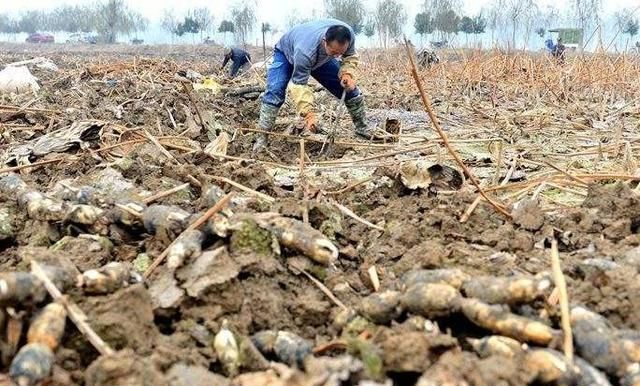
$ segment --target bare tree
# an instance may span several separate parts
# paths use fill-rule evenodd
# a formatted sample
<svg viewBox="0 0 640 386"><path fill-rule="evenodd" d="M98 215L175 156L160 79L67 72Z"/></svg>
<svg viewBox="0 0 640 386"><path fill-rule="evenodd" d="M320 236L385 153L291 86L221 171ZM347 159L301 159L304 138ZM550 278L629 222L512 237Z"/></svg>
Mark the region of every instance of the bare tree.
<svg viewBox="0 0 640 386"><path fill-rule="evenodd" d="M232 16L236 31L238 40L242 42L242 44L246 46L246 40L248 35L253 29L255 25L256 21L254 5L247 2L235 6L232 10Z"/></svg>
<svg viewBox="0 0 640 386"><path fill-rule="evenodd" d="M22 14L18 22L20 32L34 33L41 29L44 20L43 13L35 10L31 10Z"/></svg>
<svg viewBox="0 0 640 386"><path fill-rule="evenodd" d="M6 33L7 29L8 30L11 20L8 15L4 14L0 14L0 32L2 33Z"/></svg>
<svg viewBox="0 0 640 386"><path fill-rule="evenodd" d="M543 25L546 29L553 27L555 23L560 23L562 19L560 14L560 10L556 7L551 5L547 5L546 9L542 13L542 17Z"/></svg>
<svg viewBox="0 0 640 386"><path fill-rule="evenodd" d="M454 9L449 9L442 11L438 12L435 19L435 25L440 34L440 38L447 41L451 40L452 35L458 33L460 28L461 18Z"/></svg>
<svg viewBox="0 0 640 386"><path fill-rule="evenodd" d="M375 20L379 36L383 47L387 48L389 40L398 37L402 32L402 28L407 19L407 15L402 4L396 0L380 0L376 6L375 15Z"/></svg>
<svg viewBox="0 0 640 386"><path fill-rule="evenodd" d="M133 31L134 21L133 23L131 17L137 17L137 12L130 10L124 1L125 0L107 0L106 3L100 4L97 5L97 24L96 26L97 30L105 36L105 40L109 43L113 43L117 40L117 35L121 33L129 34Z"/></svg>
<svg viewBox="0 0 640 386"><path fill-rule="evenodd" d="M90 5L85 5L81 6L75 6L69 11L70 13L67 19L71 19L75 17L77 19L78 27L78 31L87 32L96 31L97 19L98 16L96 8Z"/></svg>
<svg viewBox="0 0 640 386"><path fill-rule="evenodd" d="M370 43L374 43L373 42L371 38L374 36L376 27L375 14L368 12L364 26L364 33L367 38L368 38Z"/></svg>
<svg viewBox="0 0 640 386"><path fill-rule="evenodd" d="M179 22L176 16L174 11L170 9L165 9L161 23L162 29L171 34L172 44L176 35L177 35Z"/></svg>
<svg viewBox="0 0 640 386"><path fill-rule="evenodd" d="M432 34L435 28L433 18L431 14L427 12L421 12L416 14L414 20L414 24L415 32L420 35L420 43L422 47L424 43L424 35Z"/></svg>
<svg viewBox="0 0 640 386"><path fill-rule="evenodd" d="M126 21L126 5L123 0L108 0L108 2L98 6L100 18L99 23L97 27L100 32L104 34L108 43L114 43L117 35L117 31L127 28L124 25Z"/></svg>
<svg viewBox="0 0 640 386"><path fill-rule="evenodd" d="M135 34L135 38L138 39L138 33L143 32L147 30L149 24L149 20L144 17L139 13L134 11L130 11L127 20L129 24L128 28L129 32L133 32Z"/></svg>
<svg viewBox="0 0 640 386"><path fill-rule="evenodd" d="M19 21L18 19L10 17L7 16L6 19L4 19L1 32L9 35L13 35L12 39L15 41L16 36L14 35L20 32Z"/></svg>
<svg viewBox="0 0 640 386"><path fill-rule="evenodd" d="M191 11L193 18L199 26L201 36L200 37L202 41L204 32L208 32L212 27L214 23L214 19L208 7L195 8L195 9Z"/></svg>
<svg viewBox="0 0 640 386"><path fill-rule="evenodd" d="M297 25L304 23L310 20L309 18L304 18L300 16L300 14L299 10L295 9L293 9L288 15L286 18L286 29L290 29L296 26Z"/></svg>
<svg viewBox="0 0 640 386"><path fill-rule="evenodd" d="M300 24L305 23L318 18L322 16L322 12L317 9L312 9L310 15L305 11L306 16L302 16L303 12L298 9L299 8L293 8L290 12L286 18L285 29L290 29Z"/></svg>
<svg viewBox="0 0 640 386"><path fill-rule="evenodd" d="M595 24L599 22L600 18L600 14L602 7L602 0L571 0L570 5L570 9L572 9L574 18L577 23L578 27L582 29L584 34L589 29L593 28Z"/></svg>
<svg viewBox="0 0 640 386"><path fill-rule="evenodd" d="M450 39L451 35L458 32L460 20L459 10L463 8L462 0L425 0L423 7L424 11L432 15L433 21L433 29L439 33L439 37L441 40Z"/></svg>
<svg viewBox="0 0 640 386"><path fill-rule="evenodd" d="M225 45L227 42L227 33L231 32L229 33L235 34L235 26L233 22L229 20L223 20L220 24L218 31L219 32L224 34L224 39Z"/></svg>
<svg viewBox="0 0 640 386"><path fill-rule="evenodd" d="M270 40L270 44L272 44L274 39L274 36L280 32L281 32L278 26L274 25L271 25L270 34L271 35Z"/></svg>
<svg viewBox="0 0 640 386"><path fill-rule="evenodd" d="M72 33L81 31L86 32L90 32L95 28L96 10L95 8L88 6L76 6L62 5L64 6L57 7L47 14L44 22L47 27L46 28L51 31L63 31Z"/></svg>
<svg viewBox="0 0 640 386"><path fill-rule="evenodd" d="M629 39L633 38L638 32L639 28L638 19L633 16L633 10L629 8L626 8L621 11L615 13L616 26L620 34L623 41L624 45L628 47ZM623 35L628 33L629 37L625 41Z"/></svg>
<svg viewBox="0 0 640 386"><path fill-rule="evenodd" d="M365 13L364 5L361 0L324 0L324 4L327 16L343 21L351 26L356 34L359 34L363 28Z"/></svg>
<svg viewBox="0 0 640 386"><path fill-rule="evenodd" d="M532 1L531 6L524 11L522 19L522 25L523 27L525 48L529 47L530 38L537 22L541 17L541 13L537 4Z"/></svg>
<svg viewBox="0 0 640 386"><path fill-rule="evenodd" d="M496 30L503 24L504 20L503 14L504 4L504 0L494 0L489 9L488 13L488 24L491 31L491 40L494 45L496 43L495 36Z"/></svg>
<svg viewBox="0 0 640 386"><path fill-rule="evenodd" d="M517 33L523 23L528 16L531 9L534 9L535 5L533 0L506 0L504 4L505 5L504 12L505 10L506 19L511 28L511 47L515 49L517 40Z"/></svg>
<svg viewBox="0 0 640 386"><path fill-rule="evenodd" d="M285 23L285 29L290 29L299 24L302 20L295 10L293 10L286 16Z"/></svg>
<svg viewBox="0 0 640 386"><path fill-rule="evenodd" d="M80 22L79 18L73 18L73 20L69 17L73 12L73 8L67 5L62 5L64 6L57 7L50 12L51 16L48 22L49 24L49 29L56 32L59 31L74 32L78 32L80 28L79 23Z"/></svg>

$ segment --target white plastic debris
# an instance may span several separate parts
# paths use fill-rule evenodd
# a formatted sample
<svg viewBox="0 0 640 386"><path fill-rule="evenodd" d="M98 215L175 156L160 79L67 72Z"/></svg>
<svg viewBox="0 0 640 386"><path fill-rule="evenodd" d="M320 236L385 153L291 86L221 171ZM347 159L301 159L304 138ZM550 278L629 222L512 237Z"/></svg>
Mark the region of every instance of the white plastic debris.
<svg viewBox="0 0 640 386"><path fill-rule="evenodd" d="M9 67L18 67L30 65L33 65L38 68L53 71L59 71L58 66L51 60L47 58L43 57L38 57L33 59L22 61L11 63L6 66Z"/></svg>
<svg viewBox="0 0 640 386"><path fill-rule="evenodd" d="M420 160L421 161L406 161L401 164L400 172L401 182L409 189L427 188L432 182L431 176L428 170L429 166L431 166L428 162Z"/></svg>
<svg viewBox="0 0 640 386"><path fill-rule="evenodd" d="M40 89L37 78L33 76L27 67L23 66L16 67L8 66L0 72L0 92L9 93L19 93L31 91L35 93Z"/></svg>
<svg viewBox="0 0 640 386"><path fill-rule="evenodd" d="M193 82L200 82L204 79L203 75L195 71L188 69L185 76L188 79Z"/></svg>
<svg viewBox="0 0 640 386"><path fill-rule="evenodd" d="M210 156L215 158L227 155L227 151L229 142L230 142L230 138L226 131L222 131L215 140L210 143L205 147L204 152Z"/></svg>
<svg viewBox="0 0 640 386"><path fill-rule="evenodd" d="M253 62L251 68L253 69L257 69L268 68L273 62L273 56L271 56L265 61L261 61Z"/></svg>

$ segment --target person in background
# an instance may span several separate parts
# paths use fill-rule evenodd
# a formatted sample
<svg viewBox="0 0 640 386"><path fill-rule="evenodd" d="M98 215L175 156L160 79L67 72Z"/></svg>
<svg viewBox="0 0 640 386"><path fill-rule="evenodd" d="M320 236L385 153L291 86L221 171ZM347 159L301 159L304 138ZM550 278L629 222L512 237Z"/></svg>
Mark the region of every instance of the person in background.
<svg viewBox="0 0 640 386"><path fill-rule="evenodd" d="M250 68L251 64L251 58L250 54L246 51L242 49L235 47L230 48L226 48L225 53L224 60L221 69L222 71L230 60L232 62L232 66L229 75L232 78L236 77L239 73L246 72Z"/></svg>
<svg viewBox="0 0 640 386"><path fill-rule="evenodd" d="M563 43L561 38L558 38L556 46L554 48L553 54L559 63L564 63L565 55L565 47Z"/></svg>
<svg viewBox="0 0 640 386"><path fill-rule="evenodd" d="M555 45L553 42L553 39L550 37L548 37L545 42L545 47L547 51L549 54L553 54L556 46Z"/></svg>

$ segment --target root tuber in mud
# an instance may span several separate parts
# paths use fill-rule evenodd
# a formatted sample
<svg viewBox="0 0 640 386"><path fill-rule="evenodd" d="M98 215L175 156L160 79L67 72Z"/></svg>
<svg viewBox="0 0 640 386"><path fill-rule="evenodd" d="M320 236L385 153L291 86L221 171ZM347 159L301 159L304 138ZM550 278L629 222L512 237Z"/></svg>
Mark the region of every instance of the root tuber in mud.
<svg viewBox="0 0 640 386"><path fill-rule="evenodd" d="M432 284L418 283L408 288L402 296L401 301L403 308L412 313L420 315L430 319L446 316L458 311L460 307L461 296L455 288L446 284Z"/></svg>
<svg viewBox="0 0 640 386"><path fill-rule="evenodd" d="M552 281L548 275L542 275L539 277L524 277L520 276L508 277L496 277L486 276L470 278L463 283L461 290L466 297L475 298L490 304L504 304L513 305L526 303L530 303L550 292Z"/></svg>
<svg viewBox="0 0 640 386"><path fill-rule="evenodd" d="M502 306L492 306L475 299L467 299L465 298L461 300L461 307L462 311L467 318L475 324L492 332L513 338L523 342L529 342L546 346L558 335L558 331L553 330L552 328L540 322L536 321L514 314L510 312Z"/></svg>
<svg viewBox="0 0 640 386"><path fill-rule="evenodd" d="M88 270L78 277L78 286L84 289L85 293L92 294L105 294L114 292L121 288L130 284L136 283L142 280L139 274L135 273L132 269L131 265L127 263L117 262L112 262L98 269Z"/></svg>
<svg viewBox="0 0 640 386"><path fill-rule="evenodd" d="M44 344L52 350L56 350L59 345L65 329L67 313L65 309L61 304L55 303L51 303L45 307L35 319L30 326L27 335L27 339L28 343L37 343Z"/></svg>
<svg viewBox="0 0 640 386"><path fill-rule="evenodd" d="M51 349L46 344L38 343L29 343L20 350L12 362L9 371L11 377L17 386L32 386L37 384L43 380L51 374L54 361L54 355Z"/></svg>

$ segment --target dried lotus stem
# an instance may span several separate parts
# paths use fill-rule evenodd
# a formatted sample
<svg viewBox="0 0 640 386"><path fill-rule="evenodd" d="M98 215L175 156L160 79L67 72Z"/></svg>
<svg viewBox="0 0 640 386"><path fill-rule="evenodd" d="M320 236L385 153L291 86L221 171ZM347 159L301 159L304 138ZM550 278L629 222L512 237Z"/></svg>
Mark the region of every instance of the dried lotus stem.
<svg viewBox="0 0 640 386"><path fill-rule="evenodd" d="M555 238L552 240L551 251L551 259L553 275L556 287L559 289L559 299L561 311L561 321L563 333L563 349L568 363L573 365L573 337L571 325L568 296L565 278L561 268L559 257L557 240Z"/></svg>

